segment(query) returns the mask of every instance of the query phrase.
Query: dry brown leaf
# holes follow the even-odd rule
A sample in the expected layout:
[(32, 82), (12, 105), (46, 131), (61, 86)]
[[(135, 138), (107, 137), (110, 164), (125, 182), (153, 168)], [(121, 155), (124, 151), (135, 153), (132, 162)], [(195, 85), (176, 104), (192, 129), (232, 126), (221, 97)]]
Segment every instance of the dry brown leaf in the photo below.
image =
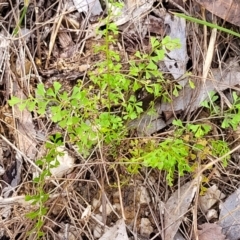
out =
[(164, 222), (165, 226), (165, 240), (173, 240), (178, 230), (184, 215), (187, 211), (190, 205), (195, 194), (197, 188), (196, 184), (196, 180), (191, 181), (193, 182), (189, 182), (182, 186), (180, 189), (176, 190), (168, 200), (165, 206)]
[(74, 44), (71, 36), (69, 33), (63, 31), (59, 31), (58, 35), (59, 43), (62, 49), (66, 48), (73, 45)]
[(220, 204), (220, 212), (218, 225), (222, 227), (223, 231), (223, 232), (229, 240), (239, 240), (240, 238), (240, 204), (239, 206), (240, 200), (240, 188), (239, 188), (229, 196), (227, 198), (224, 202)]
[(212, 1), (206, 0), (197, 0), (197, 2), (209, 11), (221, 18), (235, 25), (240, 26), (240, 14), (239, 16), (240, 8), (240, 4), (239, 0), (210, 0)]
[[(177, 17), (178, 16), (173, 16), (167, 13), (164, 18), (164, 24), (170, 27), (170, 31), (167, 35), (171, 37), (171, 39), (179, 39), (181, 44), (181, 48), (172, 50), (166, 54), (165, 59), (164, 57), (164, 62), (169, 71), (175, 79), (177, 79), (184, 75), (186, 72), (186, 68), (188, 60), (186, 41), (186, 23), (185, 19)], [(187, 83), (187, 79), (183, 80), (178, 83), (183, 86)]]
[(80, 71), (78, 72), (83, 72), (87, 71), (90, 67), (90, 65), (88, 64), (82, 64), (84, 65), (80, 65), (78, 69)]
[(166, 27), (165, 27), (163, 19), (162, 19), (158, 17), (152, 16), (154, 15), (149, 15), (145, 20), (144, 24), (146, 25), (149, 32), (154, 33), (158, 35), (163, 36), (166, 30)]
[(199, 240), (225, 240), (225, 235), (222, 234), (222, 228), (216, 224), (206, 223), (198, 227), (202, 230), (199, 230), (198, 233), (199, 234), (198, 236)]
[[(22, 111), (20, 111), (18, 106), (16, 105), (12, 108), (14, 108), (14, 114), (18, 124), (17, 125), (17, 129), (16, 133), (18, 138), (18, 144), (19, 150), (25, 154), (25, 155), (31, 159), (35, 159), (35, 158), (37, 151), (36, 146), (37, 144), (34, 138), (36, 136), (35, 125), (34, 127), (32, 116), (30, 112), (26, 109)], [(17, 98), (24, 99), (25, 97), (21, 89), (19, 89), (17, 83), (16, 85), (18, 89), (14, 94)]]

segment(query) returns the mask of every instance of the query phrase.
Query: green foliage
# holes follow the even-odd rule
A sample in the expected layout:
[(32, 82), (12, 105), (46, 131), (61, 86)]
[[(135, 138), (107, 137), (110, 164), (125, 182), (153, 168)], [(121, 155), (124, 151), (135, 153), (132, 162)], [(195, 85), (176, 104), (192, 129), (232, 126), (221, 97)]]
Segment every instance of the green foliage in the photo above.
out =
[[(181, 120), (174, 120), (173, 124), (177, 127), (175, 131), (175, 137), (164, 140), (159, 142), (155, 139), (147, 140), (142, 140), (136, 139), (131, 141), (130, 146), (130, 150), (131, 158), (124, 161), (131, 163), (127, 165), (127, 170), (131, 173), (137, 173), (142, 166), (156, 168), (160, 170), (165, 170), (167, 173), (167, 183), (171, 186), (173, 182), (174, 173), (177, 169), (178, 176), (183, 176), (185, 172), (190, 172), (194, 171), (195, 161), (197, 160), (200, 162), (207, 159), (209, 155), (216, 157), (220, 157), (229, 152), (229, 148), (226, 142), (221, 140), (214, 140), (205, 138), (211, 130), (211, 126), (205, 123), (199, 124), (195, 124), (189, 123), (184, 125)], [(229, 157), (222, 160), (225, 167), (229, 158)]]
[[(51, 177), (51, 169), (59, 164), (55, 159), (62, 153), (56, 150), (67, 142), (76, 148), (83, 157), (87, 157), (99, 141), (106, 148), (105, 156), (117, 155), (118, 148), (126, 137), (128, 133), (127, 123), (139, 117), (143, 111), (142, 102), (137, 100), (136, 91), (141, 90), (153, 95), (154, 99), (161, 97), (167, 101), (172, 94), (178, 96), (181, 85), (173, 85), (173, 91), (170, 95), (165, 88), (167, 81), (164, 80), (163, 73), (159, 70), (158, 63), (163, 60), (167, 52), (180, 47), (179, 39), (174, 40), (167, 36), (160, 41), (155, 36), (149, 39), (151, 49), (149, 53), (136, 52), (133, 58), (126, 64), (123, 60), (120, 52), (116, 50), (118, 29), (108, 16), (105, 20), (106, 28), (97, 32), (106, 39), (104, 44), (95, 46), (95, 53), (104, 56), (87, 74), (88, 78), (86, 82), (79, 81), (70, 92), (65, 90), (63, 86), (57, 81), (53, 83), (52, 87), (46, 88), (43, 83), (37, 85), (34, 95), (25, 100), (13, 97), (8, 101), (11, 106), (18, 105), (20, 109), (27, 109), (34, 112), (40, 116), (46, 117), (54, 123), (61, 129), (60, 133), (50, 136), (50, 141), (46, 143), (47, 155), (35, 162), (43, 170), (33, 181), (35, 193), (27, 195), (26, 199), (36, 206), (36, 210), (29, 213), (27, 217), (36, 221), (35, 228), (31, 231), (39, 237), (43, 235), (42, 228), (48, 209), (45, 205), (50, 196), (45, 190), (45, 177)], [(166, 171), (168, 184), (172, 185), (175, 172), (180, 176), (187, 172), (193, 171), (194, 165), (193, 160), (206, 160), (208, 155), (219, 157), (230, 151), (225, 141), (206, 139), (207, 134), (211, 131), (211, 125), (205, 123), (195, 124), (191, 123), (183, 124), (180, 120), (176, 120), (172, 123), (177, 127), (173, 137), (161, 141), (153, 140), (135, 139), (130, 141), (128, 152), (128, 158), (124, 159), (127, 164), (126, 170), (131, 173), (137, 173), (142, 166), (154, 168)], [(240, 106), (238, 97), (234, 93), (233, 97), (234, 101), (233, 107), (226, 114), (222, 126), (224, 127), (231, 126), (235, 129), (239, 121), (239, 112)], [(206, 101), (201, 104), (210, 110), (212, 114), (219, 114), (220, 110), (215, 102), (219, 99), (214, 93), (210, 93), (210, 101)], [(191, 88), (195, 87), (193, 82), (189, 81)], [(226, 166), (228, 157), (222, 161)], [(154, 113), (154, 107), (149, 112)], [(154, 105), (152, 100), (150, 106)]]
[(232, 92), (232, 96), (233, 102), (231, 108), (224, 112), (224, 119), (221, 126), (224, 128), (232, 127), (234, 131), (235, 130), (236, 130), (239, 125), (240, 121), (240, 97), (235, 93), (237, 92)]
[(178, 13), (174, 13), (176, 16), (184, 18), (189, 21), (203, 25), (207, 26), (211, 28), (215, 28), (223, 32), (230, 34), (234, 36), (240, 37), (240, 34), (239, 33), (227, 28), (225, 28), (216, 24), (212, 23), (202, 20), (189, 16), (188, 16), (184, 14)]
[(195, 124), (187, 123), (185, 127), (182, 122), (182, 121), (178, 119), (179, 120), (173, 120), (173, 125), (177, 126), (179, 128), (176, 131), (176, 135), (181, 136), (185, 133), (183, 132), (191, 132), (194, 136), (196, 138), (200, 138), (206, 135), (211, 130), (211, 126), (208, 124), (203, 124), (205, 123), (199, 124)]
[(167, 180), (169, 185), (172, 185), (174, 171), (175, 171), (176, 167), (180, 176), (183, 176), (184, 172), (187, 171), (189, 172), (191, 169), (187, 161), (188, 154), (188, 148), (184, 142), (180, 139), (166, 139), (166, 140), (158, 144), (158, 146), (153, 151), (149, 152), (145, 152), (143, 156), (142, 155), (143, 165), (148, 167), (157, 168), (160, 170), (166, 170), (167, 172)]
[(24, 6), (21, 12), (19, 21), (18, 21), (17, 25), (14, 29), (13, 32), (13, 36), (16, 36), (19, 32), (19, 30), (24, 19), (26, 15), (28, 7), (28, 1), (24, 1)]
[[(230, 150), (227, 143), (225, 141), (219, 140), (211, 140), (212, 151), (212, 155), (216, 157), (221, 157), (228, 153)], [(226, 168), (228, 161), (229, 159), (230, 161), (230, 157), (229, 155), (222, 160), (224, 168), (225, 166)]]
[[(69, 142), (77, 146), (79, 151), (83, 156), (87, 156), (98, 140), (102, 140), (106, 143), (117, 144), (121, 138), (123, 139), (127, 131), (125, 122), (135, 119), (143, 112), (142, 106), (142, 102), (138, 102), (135, 95), (135, 91), (143, 88), (148, 92), (154, 95), (155, 99), (165, 93), (161, 86), (163, 79), (162, 73), (158, 70), (157, 63), (164, 58), (165, 49), (171, 49), (175, 46), (179, 46), (177, 41), (173, 41), (168, 37), (166, 37), (163, 44), (155, 38), (151, 38), (151, 42), (152, 50), (151, 54), (143, 54), (139, 52), (135, 53), (136, 60), (131, 60), (128, 74), (123, 74), (122, 67), (121, 58), (118, 52), (111, 50), (110, 43), (112, 44), (116, 41), (107, 39), (104, 46), (97, 47), (97, 52), (104, 52), (106, 59), (96, 64), (95, 69), (89, 73), (91, 84), (84, 86), (81, 82), (76, 85), (70, 93), (63, 90), (62, 85), (58, 82), (54, 82), (51, 88), (46, 89), (42, 83), (38, 85), (35, 92), (35, 97), (30, 97), (26, 100), (22, 102), (14, 96), (8, 103), (12, 106), (18, 103), (20, 109), (26, 108), (31, 111), (35, 111), (41, 116), (47, 115), (52, 121), (57, 124), (68, 133)], [(116, 28), (111, 24), (107, 32), (114, 30), (116, 34)], [(116, 109), (121, 114), (117, 115), (111, 110), (114, 105)], [(107, 34), (105, 30), (103, 35)], [(156, 79), (154, 83), (152, 78)]]
[(42, 168), (42, 172), (37, 176), (33, 179), (34, 189), (34, 194), (28, 195), (25, 196), (25, 200), (30, 202), (34, 206), (36, 210), (34, 210), (25, 215), (26, 217), (32, 220), (35, 220), (36, 222), (33, 229), (27, 234), (32, 234), (38, 238), (43, 237), (44, 233), (41, 229), (44, 223), (44, 217), (47, 213), (48, 209), (46, 206), (46, 203), (49, 198), (49, 195), (44, 189), (45, 182), (46, 178), (51, 177), (51, 168), (56, 167), (60, 164), (56, 160), (59, 155), (63, 154), (57, 150), (57, 146), (62, 146), (61, 136), (60, 134), (56, 133), (54, 136), (50, 137), (51, 142), (46, 142), (45, 146), (47, 150), (47, 154), (43, 158), (36, 161), (36, 165)]
[(220, 113), (220, 109), (218, 105), (217, 106), (216, 102), (219, 98), (214, 91), (211, 91), (209, 94), (209, 99), (204, 100), (201, 104), (201, 106), (206, 108), (209, 109), (210, 113), (210, 115), (220, 114), (218, 113)]
[[(35, 97), (31, 96), (26, 100), (22, 101), (14, 96), (8, 103), (12, 106), (18, 104), (20, 109), (28, 109), (35, 112), (41, 116), (47, 116), (51, 121), (55, 123), (67, 133), (69, 143), (76, 146), (79, 152), (85, 157), (89, 155), (93, 147), (98, 141), (102, 141), (105, 145), (111, 145), (112, 150), (118, 146), (127, 133), (126, 122), (133, 120), (139, 117), (143, 111), (142, 106), (142, 102), (138, 102), (134, 92), (140, 89), (144, 89), (156, 98), (161, 96), (166, 99), (168, 95), (164, 87), (165, 82), (162, 73), (158, 68), (158, 62), (163, 60), (166, 52), (180, 47), (180, 41), (177, 39), (173, 40), (168, 36), (160, 41), (154, 37), (150, 38), (151, 51), (147, 53), (136, 52), (134, 58), (129, 61), (128, 72), (122, 61), (121, 53), (114, 49), (118, 32), (117, 26), (106, 18), (106, 29), (97, 32), (105, 38), (105, 43), (95, 47), (95, 54), (101, 54), (106, 57), (94, 66), (92, 70), (88, 72), (89, 80), (88, 84), (80, 82), (69, 92), (65, 91), (59, 82), (54, 82), (51, 88), (46, 89), (44, 84), (39, 84), (36, 89), (35, 93)], [(127, 168), (129, 172), (136, 173), (142, 165), (168, 171), (167, 179), (169, 184), (172, 184), (174, 170), (178, 169), (179, 175), (183, 175), (184, 171), (190, 171), (191, 167), (188, 162), (189, 157), (194, 155), (188, 146), (187, 140), (178, 138), (191, 132), (194, 139), (202, 138), (211, 131), (211, 126), (207, 124), (192, 124), (188, 123), (185, 127), (181, 121), (177, 120), (173, 122), (178, 127), (176, 131), (176, 138), (168, 139), (157, 144), (155, 143), (147, 144), (147, 148), (141, 149), (137, 143), (132, 144), (130, 152), (132, 156), (129, 164)], [(56, 148), (55, 143), (49, 148), (49, 152), (45, 159), (36, 161), (44, 170), (40, 177), (34, 181), (35, 183), (43, 181), (43, 177), (50, 175), (49, 167), (54, 155), (51, 151), (51, 148)], [(219, 99), (214, 93), (210, 93), (210, 101), (205, 101), (201, 104), (215, 114), (219, 113), (219, 109), (215, 102)], [(228, 114), (222, 126), (236, 126), (237, 119), (236, 115)], [(221, 142), (212, 142), (216, 150), (212, 152), (217, 155), (222, 155), (221, 149), (228, 150), (227, 146), (221, 148)], [(174, 85), (172, 94), (176, 96), (181, 89), (181, 85)], [(204, 144), (198, 142), (194, 145), (196, 149), (200, 149)], [(235, 102), (235, 111), (239, 111), (239, 106), (235, 97)], [(190, 80), (189, 85), (194, 89), (194, 85)], [(36, 202), (40, 201), (39, 194)]]
[[(184, 141), (185, 144), (193, 146), (190, 148), (188, 148), (188, 159), (190, 159), (195, 160), (196, 158), (200, 161), (202, 161), (208, 159), (208, 156), (211, 155), (215, 157), (221, 157), (228, 153), (230, 150), (227, 143), (225, 141), (218, 139), (220, 140), (216, 140), (209, 138), (207, 138), (207, 134), (209, 134), (212, 129), (211, 125), (207, 123), (203, 123), (199, 124), (187, 123), (184, 127), (184, 125), (181, 120), (174, 120), (173, 123), (177, 128), (175, 132), (176, 137), (181, 137)], [(227, 162), (230, 158), (230, 156), (226, 156), (222, 161), (224, 166), (227, 166)], [(191, 169), (193, 169), (192, 166)]]
[(131, 140), (131, 148), (130, 152), (132, 156), (129, 161), (130, 163), (127, 168), (129, 172), (133, 173), (137, 173), (139, 169), (140, 169), (142, 165), (147, 167), (156, 168), (160, 170), (165, 170), (167, 173), (167, 181), (169, 185), (172, 185), (174, 171), (177, 169), (180, 176), (183, 176), (184, 172), (189, 172), (191, 169), (188, 163), (187, 158), (189, 154), (189, 150), (187, 146), (182, 139), (172, 139), (167, 139), (159, 143), (155, 140), (150, 140), (143, 142), (139, 140)]
[[(34, 112), (41, 117), (46, 117), (60, 127), (60, 132), (50, 136), (45, 145), (48, 153), (41, 159), (37, 159), (36, 164), (43, 170), (33, 179), (34, 191), (25, 197), (35, 207), (33, 211), (27, 214), (28, 218), (36, 222), (30, 234), (35, 234), (39, 239), (43, 234), (42, 227), (48, 211), (47, 202), (50, 194), (46, 191), (46, 178), (51, 177), (51, 169), (58, 165), (57, 157), (63, 153), (57, 149), (67, 142), (76, 148), (83, 157), (88, 157), (95, 145), (100, 142), (105, 149), (105, 157), (116, 155), (121, 144), (128, 134), (127, 123), (139, 117), (143, 112), (142, 102), (138, 101), (135, 92), (141, 90), (153, 95), (154, 99), (161, 98), (170, 102), (169, 95), (178, 96), (182, 86), (173, 83), (171, 95), (168, 91), (168, 82), (164, 77), (158, 66), (159, 61), (163, 61), (167, 52), (181, 47), (179, 39), (172, 39), (168, 36), (160, 40), (154, 36), (149, 39), (150, 50), (146, 52), (137, 51), (133, 57), (128, 63), (124, 62), (121, 53), (117, 50), (118, 28), (111, 20), (112, 15), (110, 6), (107, 18), (103, 20), (106, 26), (103, 30), (98, 29), (96, 33), (104, 38), (104, 44), (94, 46), (95, 54), (99, 54), (102, 59), (91, 68), (87, 75), (87, 82), (79, 81), (70, 92), (65, 90), (60, 82), (55, 81), (51, 87), (47, 88), (42, 84), (38, 84), (33, 95), (24, 101), (14, 96), (8, 101), (11, 106), (18, 105), (20, 110), (27, 109)], [(172, 186), (175, 172), (181, 177), (187, 172), (193, 172), (197, 161), (206, 161), (209, 155), (216, 157), (221, 157), (230, 151), (226, 141), (207, 138), (213, 127), (207, 123), (184, 123), (179, 120), (174, 120), (175, 132), (173, 136), (164, 140), (153, 139), (135, 139), (129, 140), (129, 147), (126, 151), (128, 156), (124, 160), (128, 172), (133, 174), (138, 173), (142, 166), (153, 168), (166, 171), (168, 184)], [(221, 128), (231, 127), (236, 129), (240, 121), (240, 100), (237, 94), (232, 92), (233, 103), (231, 108), (224, 112)], [(215, 92), (210, 92), (209, 99), (203, 102), (202, 106), (208, 109), (211, 115), (220, 115), (220, 109), (217, 103), (218, 97)], [(191, 21), (209, 26), (239, 36), (230, 30), (226, 30), (216, 25), (212, 24), (180, 14), (175, 14)], [(26, 13), (27, 5), (25, 4), (19, 23), (14, 30), (13, 34), (17, 34), (20, 25)], [(119, 8), (123, 4), (110, 2), (111, 6)], [(225, 157), (222, 164), (226, 166), (230, 157)], [(153, 108), (148, 112), (154, 113), (154, 100), (149, 105)], [(190, 88), (195, 88), (194, 83), (189, 79)]]
[[(223, 112), (223, 117), (222, 115), (223, 120), (221, 126), (221, 127), (225, 129), (230, 127), (234, 129), (232, 130), (236, 130), (239, 125), (240, 121), (240, 98), (234, 90), (232, 93), (232, 106)], [(206, 108), (210, 110), (210, 115), (212, 116), (218, 114), (216, 115), (220, 115), (220, 109), (216, 102), (218, 100), (218, 96), (213, 92), (211, 92), (210, 95), (210, 100), (205, 100), (201, 105)]]
[(187, 124), (186, 126), (187, 130), (192, 131), (190, 132), (194, 132), (193, 133), (196, 138), (200, 138), (204, 136), (211, 130), (211, 126), (207, 124)]
[[(27, 109), (42, 117), (46, 117), (58, 126), (63, 131), (50, 137), (50, 142), (46, 142), (47, 154), (43, 158), (36, 161), (36, 163), (43, 171), (33, 181), (34, 187), (34, 194), (30, 194), (26, 196), (26, 200), (31, 202), (37, 209), (29, 213), (26, 217), (36, 221), (35, 227), (31, 232), (39, 237), (43, 235), (42, 228), (44, 221), (44, 217), (47, 213), (48, 209), (45, 204), (49, 198), (49, 194), (45, 191), (45, 178), (51, 176), (51, 168), (55, 167), (56, 163), (56, 157), (62, 153), (57, 151), (57, 147), (65, 144), (66, 141), (75, 147), (83, 157), (87, 157), (90, 153), (95, 145), (100, 141), (103, 146), (107, 146), (112, 150), (104, 155), (117, 153), (117, 148), (128, 132), (127, 123), (139, 117), (143, 111), (142, 103), (137, 100), (135, 92), (141, 89), (151, 94), (156, 98), (162, 96), (166, 98), (167, 93), (163, 86), (165, 83), (162, 72), (158, 69), (158, 63), (163, 60), (166, 52), (180, 47), (180, 40), (172, 40), (169, 36), (161, 40), (154, 37), (148, 39), (152, 50), (148, 53), (136, 52), (133, 59), (128, 63), (124, 63), (120, 52), (116, 50), (116, 45), (118, 32), (118, 28), (114, 23), (110, 22), (110, 16), (105, 19), (106, 26), (105, 29), (96, 31), (105, 39), (104, 44), (95, 46), (95, 53), (105, 57), (93, 66), (91, 71), (88, 72), (88, 83), (80, 81), (74, 86), (71, 92), (65, 90), (61, 83), (56, 81), (53, 83), (52, 87), (46, 88), (43, 83), (37, 85), (34, 96), (29, 96), (27, 100), (23, 100), (13, 97), (8, 101), (11, 106), (18, 105), (19, 109)], [(160, 143), (158, 152), (153, 153), (158, 158), (163, 155), (163, 164), (157, 163), (153, 156), (148, 152), (148, 160), (143, 162), (144, 165), (169, 171), (168, 176), (169, 182), (171, 181), (173, 172), (177, 163), (181, 175), (186, 167), (184, 161), (185, 152), (176, 152), (182, 143), (180, 140), (179, 142), (173, 142)], [(170, 147), (174, 153), (172, 156), (164, 155), (164, 153)], [(139, 165), (134, 169), (134, 159), (132, 159), (131, 170), (136, 172)], [(174, 94), (178, 94), (179, 87), (175, 87)], [(64, 143), (58, 139), (65, 139)], [(152, 102), (149, 106), (153, 106)]]

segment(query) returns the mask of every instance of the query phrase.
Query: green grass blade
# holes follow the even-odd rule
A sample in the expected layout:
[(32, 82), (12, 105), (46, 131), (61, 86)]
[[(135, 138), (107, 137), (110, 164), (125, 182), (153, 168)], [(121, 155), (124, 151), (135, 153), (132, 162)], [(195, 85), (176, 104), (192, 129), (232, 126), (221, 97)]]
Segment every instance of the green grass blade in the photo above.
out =
[(221, 31), (235, 36), (240, 38), (240, 34), (236, 32), (226, 28), (220, 26), (216, 24), (215, 24), (202, 20), (189, 16), (185, 15), (186, 14), (176, 13), (172, 13), (175, 15), (179, 17), (184, 18), (189, 21), (203, 25), (207, 26), (211, 28), (216, 28), (216, 29)]
[(13, 32), (13, 36), (16, 36), (18, 33), (23, 20), (27, 12), (27, 6), (25, 6), (24, 5), (23, 10), (21, 14), (19, 22), (18, 22), (16, 27), (14, 28)]

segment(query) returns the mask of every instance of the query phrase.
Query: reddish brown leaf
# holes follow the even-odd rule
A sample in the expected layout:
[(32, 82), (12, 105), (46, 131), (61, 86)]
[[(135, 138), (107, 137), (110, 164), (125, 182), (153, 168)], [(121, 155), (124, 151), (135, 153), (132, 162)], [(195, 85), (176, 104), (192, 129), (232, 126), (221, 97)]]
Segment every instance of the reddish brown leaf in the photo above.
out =
[(199, 240), (225, 240), (225, 236), (221, 233), (222, 228), (216, 224), (206, 223), (204, 224), (199, 226), (200, 229), (202, 229), (198, 231), (199, 236)]

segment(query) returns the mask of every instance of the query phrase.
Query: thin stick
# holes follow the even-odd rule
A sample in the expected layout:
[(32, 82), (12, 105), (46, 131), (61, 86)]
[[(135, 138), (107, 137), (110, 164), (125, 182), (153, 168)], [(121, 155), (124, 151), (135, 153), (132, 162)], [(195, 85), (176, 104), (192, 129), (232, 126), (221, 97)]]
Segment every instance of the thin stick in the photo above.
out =
[(214, 51), (215, 44), (216, 40), (217, 33), (217, 29), (215, 28), (216, 29), (212, 29), (211, 37), (209, 43), (209, 48), (208, 46), (205, 62), (203, 68), (203, 83), (205, 83), (207, 77), (209, 72), (210, 67), (212, 62)]
[(118, 184), (119, 196), (120, 203), (122, 214), (123, 219), (126, 220), (126, 217), (125, 216), (123, 204), (121, 191), (120, 182), (119, 178), (118, 173), (115, 168), (113, 168), (116, 174)]
[(53, 27), (51, 36), (49, 45), (49, 49), (47, 58), (45, 66), (45, 68), (47, 68), (54, 45), (57, 35), (59, 29), (61, 25), (63, 17), (65, 13), (65, 6), (62, 12), (62, 14), (59, 13), (60, 11), (60, 4), (59, 4), (57, 12), (58, 12), (58, 15), (56, 16)]

